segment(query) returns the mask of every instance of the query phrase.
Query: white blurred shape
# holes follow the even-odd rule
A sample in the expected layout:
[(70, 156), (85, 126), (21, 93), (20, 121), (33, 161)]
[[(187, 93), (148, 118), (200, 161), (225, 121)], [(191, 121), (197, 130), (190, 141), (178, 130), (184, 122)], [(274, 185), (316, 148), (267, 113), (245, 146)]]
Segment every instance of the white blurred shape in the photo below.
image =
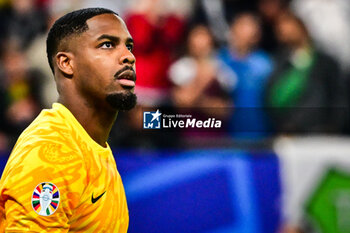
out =
[(350, 71), (350, 28), (349, 24), (350, 20), (350, 0), (293, 0), (292, 6), (296, 13), (298, 15), (302, 18), (309, 30), (312, 37), (318, 46), (332, 56), (338, 60), (344, 70)]

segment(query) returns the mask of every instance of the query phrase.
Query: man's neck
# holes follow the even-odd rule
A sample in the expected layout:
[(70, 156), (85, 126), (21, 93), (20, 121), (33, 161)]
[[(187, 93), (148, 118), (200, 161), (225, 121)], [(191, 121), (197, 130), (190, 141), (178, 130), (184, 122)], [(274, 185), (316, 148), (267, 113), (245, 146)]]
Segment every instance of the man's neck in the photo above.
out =
[(97, 142), (100, 146), (106, 147), (106, 143), (113, 125), (117, 117), (118, 111), (107, 108), (98, 108), (93, 105), (88, 104), (88, 103), (81, 100), (80, 101), (75, 99), (73, 102), (71, 98), (64, 98), (61, 96), (58, 101), (60, 103), (64, 105), (68, 109), (82, 126), (92, 139)]
[(235, 45), (234, 43), (232, 47), (231, 45), (231, 50), (235, 52), (236, 57), (240, 58), (244, 58), (250, 54), (253, 49), (253, 48), (254, 47), (243, 44), (240, 44), (236, 43)]
[(303, 38), (298, 41), (297, 41), (293, 44), (292, 45), (292, 49), (295, 50), (301, 50), (299, 49), (305, 50), (309, 50), (312, 46), (310, 40), (307, 38)]

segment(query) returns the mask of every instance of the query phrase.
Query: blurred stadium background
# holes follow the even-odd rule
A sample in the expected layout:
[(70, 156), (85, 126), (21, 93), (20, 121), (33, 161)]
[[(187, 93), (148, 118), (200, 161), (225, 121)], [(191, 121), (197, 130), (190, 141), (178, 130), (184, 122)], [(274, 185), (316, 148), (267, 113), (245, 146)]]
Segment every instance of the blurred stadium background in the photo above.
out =
[[(124, 182), (130, 213), (130, 233), (298, 233), (350, 233), (350, 140), (349, 135), (350, 21), (350, 2), (346, 0), (81, 0), (0, 0), (0, 172), (4, 166), (18, 135), (36, 116), (42, 108), (49, 108), (57, 97), (52, 75), (46, 60), (45, 43), (47, 30), (56, 18), (69, 11), (85, 7), (106, 7), (117, 11), (125, 21), (135, 41), (134, 53), (136, 57), (138, 107), (130, 112), (120, 112), (109, 142), (114, 151), (118, 167)], [(203, 117), (212, 117), (223, 120), (225, 126), (220, 131), (162, 130), (145, 130), (142, 126), (142, 114), (145, 109), (165, 109), (174, 113), (187, 113)]]

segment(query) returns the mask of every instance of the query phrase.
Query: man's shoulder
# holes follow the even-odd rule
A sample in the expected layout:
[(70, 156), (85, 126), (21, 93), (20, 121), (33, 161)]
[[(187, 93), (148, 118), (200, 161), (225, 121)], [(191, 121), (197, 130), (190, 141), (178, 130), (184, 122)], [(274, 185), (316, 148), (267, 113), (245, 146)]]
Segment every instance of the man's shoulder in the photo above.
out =
[(24, 143), (26, 142), (32, 144), (39, 144), (44, 143), (48, 141), (53, 142), (60, 144), (64, 143), (69, 144), (74, 144), (75, 140), (74, 139), (76, 134), (73, 128), (69, 126), (62, 116), (58, 113), (49, 108), (49, 110), (45, 109), (38, 116), (22, 133), (19, 138), (17, 143)]
[(254, 62), (267, 63), (271, 63), (271, 59), (270, 55), (263, 50), (262, 49), (258, 49), (254, 51), (250, 54), (249, 58), (251, 58), (249, 59), (256, 61)]
[(11, 155), (23, 157), (24, 156), (29, 156), (37, 158), (45, 162), (63, 163), (69, 162), (80, 155), (80, 149), (77, 133), (66, 124), (62, 118), (58, 117), (50, 110), (43, 110), (40, 114), (27, 128), (19, 137)]
[(26, 161), (32, 164), (40, 165), (49, 164), (53, 164), (57, 165), (75, 162), (77, 161), (84, 160), (78, 147), (67, 140), (66, 141), (62, 138), (51, 140), (50, 138), (38, 137), (34, 138), (28, 137), (28, 139), (24, 138), (24, 139), (18, 141), (15, 146), (10, 155), (10, 159), (13, 159), (15, 165)]
[(217, 51), (216, 56), (220, 59), (226, 61), (226, 60), (230, 60), (232, 59), (232, 55), (228, 47), (224, 46), (226, 47), (222, 47)]

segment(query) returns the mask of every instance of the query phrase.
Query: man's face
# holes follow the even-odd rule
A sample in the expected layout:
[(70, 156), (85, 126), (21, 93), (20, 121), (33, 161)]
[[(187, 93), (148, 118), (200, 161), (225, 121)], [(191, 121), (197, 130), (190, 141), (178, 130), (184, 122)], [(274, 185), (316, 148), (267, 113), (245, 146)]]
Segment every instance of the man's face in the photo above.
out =
[(253, 47), (259, 42), (260, 38), (260, 26), (257, 20), (253, 16), (249, 14), (246, 14), (241, 16), (232, 23), (230, 35), (231, 35), (231, 39), (230, 41), (233, 47), (238, 47), (251, 48)]
[(278, 21), (277, 24), (276, 31), (277, 29), (277, 36), (279, 40), (280, 41), (285, 44), (292, 46), (292, 45), (296, 44), (304, 38), (304, 34), (302, 29), (301, 28), (294, 19), (290, 18), (287, 17), (289, 16), (281, 16)]
[(195, 56), (208, 56), (211, 52), (213, 49), (213, 43), (212, 38), (209, 31), (206, 27), (202, 26), (196, 26), (190, 33), (188, 41), (188, 46), (191, 54)]
[(118, 16), (111, 14), (103, 14), (91, 18), (87, 20), (88, 30), (73, 38), (70, 44), (71, 49), (74, 55), (73, 65), (74, 69), (73, 78), (80, 94), (82, 95), (89, 105), (106, 107), (104, 104), (107, 103), (107, 107), (111, 107), (114, 109), (125, 110), (131, 109), (136, 103), (136, 96), (133, 94), (136, 80), (135, 67), (135, 58), (131, 51), (133, 47), (133, 41), (124, 23)]

